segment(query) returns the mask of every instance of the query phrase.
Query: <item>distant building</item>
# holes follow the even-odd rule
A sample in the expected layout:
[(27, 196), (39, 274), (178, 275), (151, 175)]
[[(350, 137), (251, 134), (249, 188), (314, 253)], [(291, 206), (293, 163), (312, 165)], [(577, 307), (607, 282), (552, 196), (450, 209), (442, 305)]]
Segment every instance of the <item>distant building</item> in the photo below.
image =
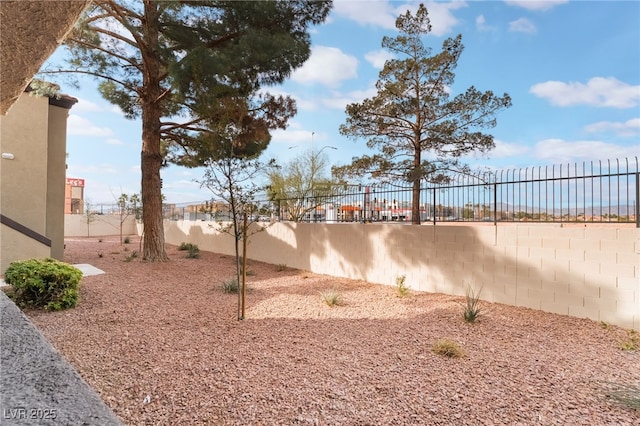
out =
[(65, 207), (64, 214), (84, 214), (84, 192), (85, 180), (77, 178), (66, 178), (65, 193)]

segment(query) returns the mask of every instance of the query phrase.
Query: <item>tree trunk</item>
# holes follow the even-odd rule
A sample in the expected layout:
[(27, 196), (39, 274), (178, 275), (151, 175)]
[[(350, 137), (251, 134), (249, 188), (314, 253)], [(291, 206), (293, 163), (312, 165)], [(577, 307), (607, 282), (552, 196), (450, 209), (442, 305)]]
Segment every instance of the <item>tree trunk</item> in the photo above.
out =
[[(420, 225), (421, 221), (420, 216), (420, 187), (422, 176), (420, 169), (421, 163), (421, 150), (420, 143), (418, 142), (414, 151), (414, 160), (413, 165), (414, 169), (412, 186), (412, 211), (411, 216), (412, 224)], [(419, 142), (419, 136), (417, 136), (418, 140)]]
[(141, 94), (142, 112), (141, 192), (143, 207), (143, 260), (152, 261), (164, 261), (168, 260), (165, 249), (165, 243), (162, 212), (162, 203), (160, 169), (162, 164), (162, 157), (160, 149), (160, 130), (161, 108), (159, 99), (161, 92), (161, 74), (160, 63), (155, 54), (158, 49), (159, 32), (157, 27), (158, 23), (158, 5), (151, 1), (145, 1), (144, 5), (145, 21), (143, 30), (147, 43), (140, 47), (144, 63), (143, 82), (146, 90)]

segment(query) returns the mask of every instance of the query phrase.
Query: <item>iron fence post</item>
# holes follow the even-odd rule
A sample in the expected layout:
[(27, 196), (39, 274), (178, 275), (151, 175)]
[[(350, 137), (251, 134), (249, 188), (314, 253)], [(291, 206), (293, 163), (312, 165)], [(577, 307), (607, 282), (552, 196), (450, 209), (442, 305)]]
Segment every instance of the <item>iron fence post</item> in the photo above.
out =
[(636, 228), (640, 228), (640, 172), (636, 170)]
[(494, 182), (493, 186), (494, 192), (493, 202), (494, 206), (494, 226), (497, 226), (497, 182)]
[(437, 207), (436, 204), (436, 192), (437, 190), (434, 186), (433, 191), (433, 221), (434, 227), (436, 224)]

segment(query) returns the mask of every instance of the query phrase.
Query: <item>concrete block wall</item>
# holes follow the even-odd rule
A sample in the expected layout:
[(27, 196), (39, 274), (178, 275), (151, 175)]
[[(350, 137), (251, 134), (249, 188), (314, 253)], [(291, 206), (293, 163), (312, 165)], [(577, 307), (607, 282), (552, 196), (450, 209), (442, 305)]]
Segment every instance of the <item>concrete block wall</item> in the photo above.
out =
[[(64, 237), (71, 237), (104, 236), (120, 235), (120, 216), (116, 215), (97, 215), (93, 216), (92, 221), (88, 224), (86, 215), (65, 215), (64, 220)], [(136, 219), (132, 216), (125, 218), (122, 224), (123, 235), (137, 235)]]
[[(482, 290), (482, 298), (489, 301), (597, 320), (640, 330), (640, 229), (623, 225), (589, 226), (565, 226), (558, 224), (525, 224), (521, 223), (452, 225), (445, 224), (416, 226), (395, 224), (315, 224), (277, 223), (251, 237), (248, 258), (336, 276), (363, 280), (393, 286), (397, 276), (405, 275), (407, 284), (416, 290), (464, 296), (467, 286)], [(233, 237), (217, 232), (217, 225), (209, 222), (167, 221), (165, 225), (166, 242), (172, 244), (187, 242), (196, 244), (204, 250), (233, 255)]]

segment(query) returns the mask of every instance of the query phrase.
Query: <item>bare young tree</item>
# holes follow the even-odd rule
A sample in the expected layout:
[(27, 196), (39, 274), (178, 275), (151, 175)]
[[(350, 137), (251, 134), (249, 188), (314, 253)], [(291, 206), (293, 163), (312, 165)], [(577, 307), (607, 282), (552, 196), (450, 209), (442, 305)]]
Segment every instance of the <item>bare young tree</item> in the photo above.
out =
[(280, 210), (289, 220), (297, 222), (302, 220), (310, 212), (315, 210), (318, 205), (318, 201), (330, 194), (333, 181), (327, 176), (328, 162), (327, 154), (322, 151), (326, 148), (337, 149), (334, 147), (326, 146), (316, 151), (312, 149), (303, 153), (281, 167), (269, 169), (267, 174), (269, 181), (268, 193), (271, 201), (278, 203)]

